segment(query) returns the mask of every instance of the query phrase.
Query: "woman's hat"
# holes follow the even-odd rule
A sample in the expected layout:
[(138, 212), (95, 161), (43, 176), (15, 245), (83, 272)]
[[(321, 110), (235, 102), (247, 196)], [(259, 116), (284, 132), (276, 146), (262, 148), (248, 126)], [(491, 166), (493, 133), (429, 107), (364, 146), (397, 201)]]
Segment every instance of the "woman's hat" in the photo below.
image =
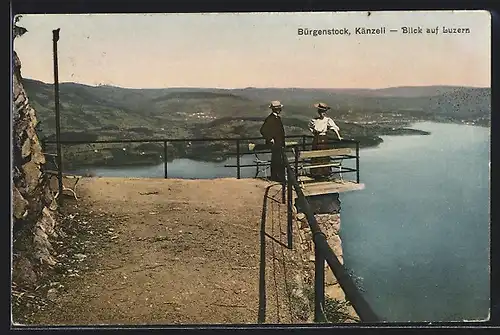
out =
[(269, 106), (269, 108), (282, 108), (283, 106), (280, 101), (272, 101)]
[(330, 107), (325, 103), (319, 102), (321, 103), (314, 104), (314, 107), (320, 110), (321, 111), (325, 111), (325, 112), (331, 109), (331, 107)]

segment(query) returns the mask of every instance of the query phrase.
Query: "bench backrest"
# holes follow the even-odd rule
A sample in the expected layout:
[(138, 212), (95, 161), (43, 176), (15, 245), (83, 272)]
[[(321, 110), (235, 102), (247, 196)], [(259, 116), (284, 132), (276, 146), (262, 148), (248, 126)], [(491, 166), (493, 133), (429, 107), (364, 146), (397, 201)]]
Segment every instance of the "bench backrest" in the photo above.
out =
[(312, 158), (325, 157), (335, 156), (350, 155), (352, 154), (352, 149), (350, 148), (338, 148), (336, 149), (317, 150), (307, 151), (300, 151), (299, 158), (300, 160)]
[[(267, 144), (261, 144), (249, 143), (248, 146), (249, 151), (254, 151), (269, 150), (271, 149), (271, 145)], [(290, 142), (285, 142), (285, 147), (294, 146), (295, 146), (299, 143), (294, 141), (288, 141)]]

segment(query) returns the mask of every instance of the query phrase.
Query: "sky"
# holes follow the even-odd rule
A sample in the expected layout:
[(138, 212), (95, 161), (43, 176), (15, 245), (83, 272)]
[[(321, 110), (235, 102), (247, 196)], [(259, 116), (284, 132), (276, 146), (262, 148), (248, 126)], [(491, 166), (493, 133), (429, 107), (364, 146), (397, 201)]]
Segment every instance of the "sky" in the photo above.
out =
[[(53, 83), (52, 29), (60, 28), (60, 39), (58, 43), (59, 81), (98, 85), (104, 84), (132, 88), (202, 87), (223, 88), (266, 87), (338, 88), (378, 88), (400, 86), (448, 85), (490, 87), (491, 17), (487, 11), (395, 12), (331, 12), (264, 13), (100, 14), (49, 14), (23, 15), (18, 24), (29, 30), (26, 34), (15, 40), (14, 48), (21, 60), (23, 77)], [(348, 29), (351, 35), (298, 35), (299, 28), (318, 29)], [(386, 35), (355, 35), (355, 27), (386, 28)], [(443, 28), (470, 28), (470, 34), (443, 34)], [(405, 27), (423, 27), (423, 34), (403, 34), (401, 29)], [(426, 28), (439, 28), (438, 34), (426, 34)]]

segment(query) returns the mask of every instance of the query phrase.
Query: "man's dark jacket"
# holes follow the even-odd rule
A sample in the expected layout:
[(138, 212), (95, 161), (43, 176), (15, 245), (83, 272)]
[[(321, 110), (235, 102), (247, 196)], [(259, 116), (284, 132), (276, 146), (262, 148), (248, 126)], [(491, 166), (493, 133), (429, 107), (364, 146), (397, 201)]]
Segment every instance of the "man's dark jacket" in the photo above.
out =
[(271, 139), (274, 139), (276, 146), (284, 146), (285, 142), (285, 133), (283, 125), (280, 116), (275, 114), (276, 113), (271, 113), (265, 120), (261, 128), (260, 127), (260, 132), (265, 139), (267, 144), (270, 144)]

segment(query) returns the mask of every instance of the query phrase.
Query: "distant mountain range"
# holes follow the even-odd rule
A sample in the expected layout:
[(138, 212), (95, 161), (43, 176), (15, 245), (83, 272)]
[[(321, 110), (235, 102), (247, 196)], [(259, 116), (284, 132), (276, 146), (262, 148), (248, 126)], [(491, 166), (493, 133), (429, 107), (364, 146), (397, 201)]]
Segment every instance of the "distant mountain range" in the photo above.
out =
[[(330, 114), (341, 128), (343, 137), (359, 140), (362, 146), (373, 146), (382, 142), (381, 135), (426, 135), (422, 131), (407, 129), (410, 123), (422, 120), (453, 122), (472, 122), (483, 125), (490, 125), (490, 88), (457, 87), (453, 86), (402, 87), (379, 89), (338, 89), (268, 88), (223, 89), (197, 88), (129, 89), (110, 86), (91, 86), (74, 83), (60, 83), (61, 136), (62, 140), (94, 141), (98, 139), (213, 138), (260, 137), (259, 128), (269, 112), (268, 105), (271, 100), (279, 100), (284, 104), (283, 119), (287, 135), (308, 135), (307, 122), (317, 114), (312, 104), (320, 101), (329, 104), (332, 108)], [(153, 143), (131, 146), (123, 152), (123, 145), (100, 145), (97, 152), (87, 146), (65, 146), (67, 162), (77, 166), (88, 164), (133, 164), (158, 162), (163, 152), (162, 145)], [(38, 130), (42, 138), (54, 139), (55, 128), (54, 95), (54, 85), (25, 78), (23, 82), (31, 103), (36, 110), (40, 125)], [(204, 160), (221, 159), (234, 150), (234, 143), (224, 142), (201, 142), (188, 146), (179, 141), (168, 145), (168, 157), (187, 157)]]
[[(187, 121), (186, 114), (200, 112), (213, 118), (224, 117), (264, 117), (267, 113), (267, 104), (272, 100), (280, 100), (284, 105), (284, 115), (294, 118), (308, 118), (314, 115), (313, 102), (322, 101), (332, 106), (332, 112), (342, 117), (348, 114), (355, 118), (361, 115), (367, 116), (371, 113), (392, 113), (419, 112), (428, 118), (441, 117), (457, 120), (489, 119), (491, 110), (491, 88), (483, 88), (452, 86), (396, 87), (380, 89), (345, 89), (263, 88), (223, 89), (191, 88), (131, 89), (108, 86), (91, 86), (74, 83), (60, 83), (60, 98), (62, 114), (67, 127), (80, 129), (99, 127), (111, 123), (129, 122), (128, 126), (146, 126), (152, 121), (156, 126), (158, 121)], [(25, 78), (24, 85), (42, 120), (52, 119), (54, 100), (53, 85)]]

